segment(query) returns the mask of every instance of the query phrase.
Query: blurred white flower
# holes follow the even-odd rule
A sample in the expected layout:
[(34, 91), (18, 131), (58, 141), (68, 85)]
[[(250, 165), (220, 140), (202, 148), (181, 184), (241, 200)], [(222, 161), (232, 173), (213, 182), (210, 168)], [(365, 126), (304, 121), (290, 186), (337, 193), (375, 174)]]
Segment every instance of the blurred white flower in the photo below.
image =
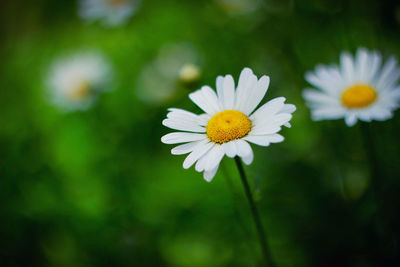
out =
[(141, 0), (80, 0), (79, 13), (80, 17), (91, 22), (99, 20), (105, 25), (111, 27), (115, 27), (126, 23), (130, 18), (137, 10), (140, 4)]
[(175, 79), (179, 78), (179, 75), (183, 67), (189, 65), (193, 65), (199, 68), (200, 58), (199, 53), (195, 47), (190, 43), (174, 43), (172, 44), (168, 44), (162, 47), (158, 56), (156, 60), (156, 66), (161, 74), (167, 77)]
[(235, 90), (233, 77), (229, 75), (217, 77), (216, 82), (217, 94), (209, 86), (205, 86), (189, 95), (190, 99), (206, 113), (199, 115), (181, 109), (171, 108), (162, 125), (180, 131), (167, 134), (161, 138), (162, 143), (173, 144), (186, 143), (172, 149), (171, 154), (178, 155), (190, 153), (182, 165), (186, 169), (196, 163), (195, 169), (199, 172), (204, 172), (205, 181), (211, 181), (217, 172), (220, 163), (224, 156), (232, 157), (240, 156), (245, 164), (250, 164), (253, 160), (253, 151), (248, 142), (267, 147), (271, 143), (279, 143), (285, 139), (278, 133), (283, 126), (291, 127), (289, 123), (296, 108), (290, 104), (285, 104), (285, 97), (279, 97), (271, 100), (255, 111), (266, 93), (269, 86), (269, 76), (263, 76), (258, 80), (250, 68), (244, 68), (240, 75), (238, 86)]
[(188, 64), (183, 65), (179, 72), (179, 80), (185, 83), (190, 83), (196, 81), (200, 78), (201, 73), (200, 69), (197, 65), (191, 64), (190, 63)]
[(324, 66), (320, 65), (316, 67), (315, 71), (306, 73), (306, 80), (320, 90), (307, 89), (303, 92), (303, 96), (311, 110), (312, 120), (328, 120), (344, 118), (347, 125), (352, 126), (359, 120), (367, 122), (374, 120), (383, 121), (392, 117), (392, 112), (399, 107), (400, 102), (400, 86), (398, 82), (400, 75), (400, 68), (398, 68), (396, 59), (392, 57), (383, 65), (381, 65), (382, 57), (377, 51), (369, 52), (364, 48), (359, 48), (354, 60), (348, 52), (342, 52), (340, 60), (340, 68), (335, 65), (329, 66)]
[(196, 49), (189, 43), (175, 43), (163, 46), (156, 58), (146, 66), (143, 69), (139, 76), (135, 87), (138, 98), (147, 103), (154, 104), (159, 104), (167, 101), (174, 97), (177, 92), (180, 82), (189, 84), (198, 81), (201, 75), (201, 57)]
[(48, 74), (46, 82), (48, 89), (51, 103), (64, 111), (85, 110), (91, 106), (97, 97), (98, 93), (102, 91), (106, 91), (110, 90), (109, 83), (111, 76), (111, 69), (109, 64), (101, 54), (94, 52), (89, 52), (85, 53), (79, 53), (57, 59), (52, 65)]

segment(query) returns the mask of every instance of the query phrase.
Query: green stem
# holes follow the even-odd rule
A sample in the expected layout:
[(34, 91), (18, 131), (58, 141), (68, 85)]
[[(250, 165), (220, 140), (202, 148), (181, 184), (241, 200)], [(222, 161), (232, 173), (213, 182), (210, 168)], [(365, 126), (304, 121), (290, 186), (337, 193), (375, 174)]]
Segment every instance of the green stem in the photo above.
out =
[(258, 232), (258, 235), (262, 251), (265, 259), (266, 265), (272, 267), (276, 266), (273, 260), (269, 249), (266, 241), (266, 237), (265, 232), (262, 225), (258, 210), (255, 204), (246, 176), (241, 160), (237, 155), (235, 158), (235, 160), (240, 176), (241, 180), (243, 184), (244, 188), (251, 210), (255, 225)]
[(223, 172), (228, 187), (231, 192), (232, 199), (233, 203), (234, 214), (235, 218), (242, 230), (244, 235), (247, 237), (246, 242), (248, 245), (249, 249), (253, 252), (255, 251), (254, 247), (254, 243), (250, 242), (249, 236), (250, 238), (250, 232), (246, 225), (242, 215), (239, 210), (239, 205), (240, 195), (237, 191), (233, 183), (225, 164), (222, 163), (221, 166), (222, 170), (222, 174)]
[(370, 125), (367, 123), (362, 123), (361, 121), (360, 126), (364, 145), (370, 170), (371, 182), (375, 196), (378, 200), (382, 189), (382, 181), (381, 181), (383, 177), (380, 177), (380, 172), (377, 159), (376, 156), (376, 150), (374, 141), (371, 132)]
[(377, 233), (379, 240), (378, 246), (382, 249), (383, 244), (385, 237), (385, 228), (383, 220), (383, 197), (384, 197), (383, 193), (384, 175), (381, 175), (381, 170), (377, 158), (377, 152), (375, 144), (374, 139), (371, 132), (370, 123), (365, 123), (361, 122), (360, 127), (364, 145), (366, 152), (368, 163), (370, 170), (370, 175), (371, 183), (372, 191), (371, 189), (372, 196), (376, 204), (376, 221)]

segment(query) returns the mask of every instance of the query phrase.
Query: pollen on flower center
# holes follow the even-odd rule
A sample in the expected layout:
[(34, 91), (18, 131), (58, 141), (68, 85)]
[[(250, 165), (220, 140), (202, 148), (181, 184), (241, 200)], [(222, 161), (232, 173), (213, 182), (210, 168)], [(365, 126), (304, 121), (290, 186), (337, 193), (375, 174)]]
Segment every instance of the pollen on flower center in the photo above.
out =
[(209, 139), (214, 142), (220, 144), (244, 137), (249, 133), (252, 127), (252, 124), (250, 120), (246, 115), (241, 112), (234, 110), (226, 110), (216, 114), (210, 119), (206, 128)]
[(89, 94), (91, 89), (89, 82), (85, 81), (82, 81), (77, 87), (70, 91), (68, 95), (71, 100), (78, 101), (85, 99)]
[(345, 90), (342, 94), (341, 98), (343, 105), (349, 108), (362, 108), (368, 106), (376, 100), (377, 96), (377, 94), (375, 90), (370, 86), (366, 84), (357, 84), (355, 85), (350, 87)]

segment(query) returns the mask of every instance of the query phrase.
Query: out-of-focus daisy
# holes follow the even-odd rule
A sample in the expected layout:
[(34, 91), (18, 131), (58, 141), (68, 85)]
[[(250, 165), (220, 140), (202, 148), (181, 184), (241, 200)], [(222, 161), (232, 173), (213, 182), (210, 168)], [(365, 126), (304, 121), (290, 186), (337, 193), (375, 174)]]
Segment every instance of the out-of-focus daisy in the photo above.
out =
[[(189, 43), (174, 43), (163, 46), (156, 58), (146, 66), (144, 67), (137, 80), (135, 88), (137, 96), (143, 101), (150, 104), (158, 104), (167, 102), (175, 97), (181, 85), (190, 85), (198, 81), (201, 76), (201, 56), (195, 47)], [(163, 83), (163, 86), (158, 86)]]
[(340, 60), (340, 68), (335, 65), (329, 66), (318, 65), (314, 72), (308, 72), (305, 77), (307, 81), (320, 90), (307, 89), (303, 92), (303, 96), (311, 110), (312, 120), (328, 120), (344, 118), (347, 125), (352, 126), (359, 120), (367, 122), (374, 120), (383, 121), (392, 117), (392, 112), (399, 107), (400, 95), (400, 85), (397, 83), (400, 76), (400, 70), (397, 66), (397, 62), (395, 58), (391, 57), (385, 64), (381, 65), (382, 57), (377, 51), (369, 52), (364, 48), (359, 48), (354, 59), (348, 52), (342, 52)]
[(178, 76), (180, 81), (181, 81), (184, 83), (191, 83), (198, 80), (200, 78), (201, 72), (199, 66), (190, 63), (188, 64), (183, 65), (179, 72), (179, 74)]
[(140, 4), (141, 0), (80, 0), (79, 13), (80, 17), (84, 19), (92, 22), (93, 21), (101, 20), (104, 25), (112, 27), (118, 26), (122, 24), (125, 24), (136, 11)]
[(97, 97), (98, 92), (110, 90), (109, 83), (111, 75), (111, 69), (109, 64), (105, 58), (100, 54), (95, 52), (88, 52), (86, 53), (79, 53), (57, 59), (52, 65), (48, 74), (46, 82), (50, 97), (50, 101), (64, 111), (85, 110), (91, 106)]
[(255, 111), (267, 91), (269, 84), (269, 76), (262, 76), (259, 80), (248, 67), (241, 72), (236, 91), (233, 77), (229, 75), (217, 77), (216, 82), (217, 94), (209, 86), (205, 86), (189, 95), (190, 99), (206, 113), (199, 115), (181, 109), (171, 108), (162, 124), (168, 127), (180, 131), (167, 134), (161, 138), (162, 142), (168, 144), (186, 143), (172, 149), (172, 154), (177, 155), (190, 153), (182, 165), (186, 169), (196, 163), (195, 169), (199, 172), (204, 172), (205, 181), (211, 181), (217, 172), (220, 162), (225, 155), (231, 157), (240, 156), (245, 164), (250, 164), (253, 160), (253, 152), (249, 142), (262, 146), (267, 146), (271, 143), (283, 142), (284, 138), (278, 133), (283, 126), (291, 127), (289, 123), (296, 106), (289, 104), (285, 104), (285, 97), (278, 97), (268, 102)]

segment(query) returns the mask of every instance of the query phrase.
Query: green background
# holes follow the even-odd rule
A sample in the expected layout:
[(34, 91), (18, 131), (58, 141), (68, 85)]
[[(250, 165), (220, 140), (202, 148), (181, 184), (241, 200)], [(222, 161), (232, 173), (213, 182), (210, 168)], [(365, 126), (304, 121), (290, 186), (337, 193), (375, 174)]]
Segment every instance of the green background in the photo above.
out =
[[(400, 56), (400, 4), (396, 1), (346, 0), (264, 0), (259, 9), (249, 13), (226, 12), (226, 8), (215, 1), (144, 0), (138, 12), (123, 27), (107, 28), (98, 23), (86, 24), (77, 15), (78, 3), (68, 0), (2, 1), (0, 7), (0, 266), (258, 266), (261, 256), (252, 220), (233, 160), (225, 158), (214, 180), (209, 184), (194, 169), (184, 170), (182, 164), (184, 157), (170, 155), (171, 146), (162, 144), (159, 137), (171, 131), (160, 124), (169, 107), (180, 107), (199, 113), (199, 109), (187, 98), (187, 94), (203, 84), (214, 86), (216, 75), (232, 74), (236, 81), (243, 67), (250, 67), (258, 76), (269, 75), (272, 83), (264, 101), (281, 95), (297, 106), (292, 122), (292, 128), (282, 130), (286, 142), (265, 148), (253, 146), (256, 157), (252, 165), (245, 168), (255, 193), (274, 259), (279, 266), (398, 266), (399, 262), (400, 152), (400, 124), (398, 111), (389, 121), (348, 128), (343, 121), (312, 122), (300, 93), (307, 85), (303, 73), (314, 68), (316, 64), (338, 62), (340, 51), (347, 50), (354, 53), (359, 46), (380, 50), (386, 60), (389, 55)], [(115, 91), (101, 95), (95, 105), (87, 111), (63, 113), (49, 104), (45, 94), (44, 81), (50, 64), (61, 55), (83, 49), (95, 49), (103, 52), (114, 68)], [(161, 103), (142, 102), (137, 96), (138, 78), (145, 67), (156, 58), (163, 46), (176, 43), (190, 43), (198, 52), (203, 74), (197, 84), (191, 86), (179, 85), (173, 97)], [(377, 181), (381, 190), (374, 195), (371, 174)], [(372, 144), (375, 148), (372, 165), (367, 156)], [(153, 90), (162, 90), (165, 85), (161, 80)], [(365, 140), (362, 133), (371, 132), (372, 138)]]

